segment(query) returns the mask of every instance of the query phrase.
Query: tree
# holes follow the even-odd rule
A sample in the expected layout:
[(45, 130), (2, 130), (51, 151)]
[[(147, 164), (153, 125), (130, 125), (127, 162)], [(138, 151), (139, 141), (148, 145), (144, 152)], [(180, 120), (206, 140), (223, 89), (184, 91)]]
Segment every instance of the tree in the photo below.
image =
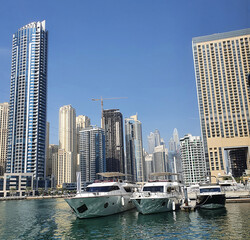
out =
[(16, 194), (16, 188), (15, 187), (11, 187), (10, 190), (10, 196), (15, 196)]
[(30, 191), (31, 193), (32, 189), (31, 187), (26, 187), (26, 191), (25, 189), (26, 195), (30, 196)]
[(38, 188), (39, 196), (42, 195), (43, 195), (44, 191), (44, 189), (42, 188)]

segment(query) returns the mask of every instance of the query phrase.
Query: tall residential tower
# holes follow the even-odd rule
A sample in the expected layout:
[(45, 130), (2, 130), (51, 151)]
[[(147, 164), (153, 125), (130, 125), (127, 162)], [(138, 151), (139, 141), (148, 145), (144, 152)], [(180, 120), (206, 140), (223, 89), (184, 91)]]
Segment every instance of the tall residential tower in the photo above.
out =
[(216, 175), (231, 172), (233, 176), (237, 177), (242, 176), (245, 169), (250, 169), (250, 150), (250, 118), (249, 114), (250, 104), (250, 95), (249, 86), (247, 82), (247, 77), (250, 71), (250, 52), (249, 48), (250, 42), (250, 29), (234, 31), (193, 38), (193, 52), (195, 72), (200, 116), (201, 128), (204, 145), (205, 156), (212, 175)]
[(8, 173), (34, 173), (35, 179), (44, 179), (45, 175), (46, 122), (47, 83), (47, 42), (48, 34), (45, 28), (45, 21), (40, 22), (33, 22), (21, 28), (13, 35), (12, 50), (11, 85), (10, 93), (9, 114), (7, 163), (6, 169)]
[(185, 184), (194, 184), (202, 182), (205, 183), (207, 179), (206, 170), (206, 164), (204, 156), (203, 147), (203, 145), (200, 136), (192, 136), (191, 134), (187, 134), (182, 138), (180, 140), (182, 167), (182, 173)]
[(131, 180), (138, 182), (143, 182), (145, 179), (145, 166), (143, 150), (142, 137), (142, 132), (141, 123), (138, 119), (137, 115), (135, 115), (125, 119), (125, 128), (126, 150), (125, 172), (125, 173), (133, 176)]
[(74, 108), (70, 105), (67, 105), (60, 108), (59, 113), (59, 139), (58, 162), (58, 174), (57, 181), (58, 185), (62, 185), (64, 183), (71, 183), (76, 181), (77, 154), (76, 123), (76, 113)]
[(8, 119), (9, 105), (6, 101), (5, 103), (0, 103), (0, 176), (3, 176), (5, 172), (5, 168), (7, 155), (7, 143), (8, 125)]
[(97, 173), (102, 173), (106, 171), (105, 150), (105, 136), (104, 131), (102, 128), (94, 127), (88, 127), (86, 128), (85, 128), (79, 132), (79, 142), (80, 162), (81, 180), (83, 184), (84, 185), (90, 182), (94, 182), (98, 177)]

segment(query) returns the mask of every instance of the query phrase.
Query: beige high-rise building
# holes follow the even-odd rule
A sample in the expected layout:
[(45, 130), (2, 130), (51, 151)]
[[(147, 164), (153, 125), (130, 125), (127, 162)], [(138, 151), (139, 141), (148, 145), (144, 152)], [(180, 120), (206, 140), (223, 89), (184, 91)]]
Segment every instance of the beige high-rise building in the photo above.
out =
[(202, 135), (206, 160), (211, 172), (212, 177), (217, 175), (231, 172), (234, 177), (242, 176), (245, 170), (250, 168), (249, 154), (250, 140), (250, 118), (249, 114), (250, 102), (250, 93), (249, 84), (247, 80), (250, 70), (250, 52), (249, 48), (250, 40), (250, 29), (241, 30), (193, 38), (193, 53), (200, 117)]
[(76, 117), (76, 124), (77, 132), (81, 130), (90, 126), (90, 120), (87, 116), (83, 115), (80, 115)]
[(60, 108), (59, 115), (59, 139), (58, 162), (58, 175), (57, 179), (58, 181), (58, 185), (62, 185), (64, 183), (70, 183), (76, 181), (76, 174), (77, 156), (76, 133), (76, 116), (75, 109), (71, 105), (67, 105)]
[(6, 103), (0, 103), (0, 176), (3, 176), (5, 172), (5, 168), (7, 153), (7, 143), (8, 125), (8, 119), (9, 107), (9, 103), (5, 102)]

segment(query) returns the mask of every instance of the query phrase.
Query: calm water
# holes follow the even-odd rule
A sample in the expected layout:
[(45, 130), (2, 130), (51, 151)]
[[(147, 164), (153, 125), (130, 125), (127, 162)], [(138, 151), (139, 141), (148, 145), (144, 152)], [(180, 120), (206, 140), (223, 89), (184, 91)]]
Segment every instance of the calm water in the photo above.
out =
[(80, 220), (75, 217), (66, 203), (63, 199), (53, 199), (49, 200), (27, 200), (0, 202), (0, 239), (153, 239), (246, 239), (250, 239), (250, 203), (227, 204), (226, 209), (222, 210), (210, 211), (206, 210), (187, 213), (182, 211), (148, 215), (142, 215), (133, 210), (124, 213), (101, 218)]

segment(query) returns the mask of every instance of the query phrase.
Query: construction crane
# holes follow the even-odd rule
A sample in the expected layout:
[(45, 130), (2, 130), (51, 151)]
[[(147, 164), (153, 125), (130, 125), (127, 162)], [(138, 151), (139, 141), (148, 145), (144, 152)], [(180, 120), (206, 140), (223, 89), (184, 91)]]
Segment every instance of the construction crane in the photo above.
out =
[(92, 99), (92, 101), (101, 101), (101, 126), (104, 130), (103, 112), (103, 100), (108, 100), (121, 99), (125, 99), (128, 97), (119, 97), (105, 98), (100, 97), (99, 99)]

